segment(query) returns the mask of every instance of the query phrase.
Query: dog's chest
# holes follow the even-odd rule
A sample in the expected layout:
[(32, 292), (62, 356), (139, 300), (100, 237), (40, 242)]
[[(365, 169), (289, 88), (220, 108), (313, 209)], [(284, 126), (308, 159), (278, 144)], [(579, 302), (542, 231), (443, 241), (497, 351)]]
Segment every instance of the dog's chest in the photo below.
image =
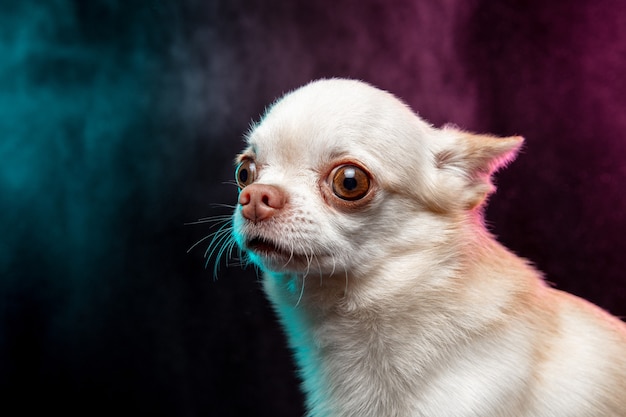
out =
[[(405, 318), (391, 319), (336, 316), (315, 327), (314, 345), (300, 361), (305, 374), (320, 380), (305, 382), (305, 386), (320, 410), (332, 410), (332, 416), (460, 416), (502, 416), (517, 408), (523, 416), (524, 404), (519, 400), (530, 371), (530, 364), (524, 359), (527, 347), (522, 339), (518, 348), (504, 351), (497, 350), (491, 339), (468, 339), (450, 327), (446, 333), (445, 328), (432, 329), (422, 323), (407, 323)], [(321, 411), (317, 415), (326, 415)]]

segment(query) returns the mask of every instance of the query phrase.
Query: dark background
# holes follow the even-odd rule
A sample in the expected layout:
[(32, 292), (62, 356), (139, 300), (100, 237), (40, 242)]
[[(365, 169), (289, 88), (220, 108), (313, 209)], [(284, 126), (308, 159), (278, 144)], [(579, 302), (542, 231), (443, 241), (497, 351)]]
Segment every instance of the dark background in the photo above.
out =
[(0, 397), (4, 415), (25, 415), (35, 410), (62, 411), (64, 415), (261, 416), (300, 416), (302, 399), (284, 338), (262, 293), (253, 268), (226, 267), (225, 258), (214, 281), (212, 258), (205, 270), (206, 241), (187, 254), (187, 249), (212, 231), (210, 224), (184, 225), (199, 218), (228, 214), (237, 192), (232, 184), (232, 160), (249, 125), (277, 96), (315, 78), (337, 76), (363, 79), (400, 96), (435, 125), (451, 122), (469, 130), (527, 137), (524, 150), (515, 163), (498, 175), (499, 189), (486, 212), (492, 231), (511, 249), (534, 262), (554, 285), (586, 298), (617, 315), (626, 315), (626, 138), (626, 8), (622, 0), (529, 1), (493, 0), (173, 1), (53, 0), (45, 2), (0, 2)]

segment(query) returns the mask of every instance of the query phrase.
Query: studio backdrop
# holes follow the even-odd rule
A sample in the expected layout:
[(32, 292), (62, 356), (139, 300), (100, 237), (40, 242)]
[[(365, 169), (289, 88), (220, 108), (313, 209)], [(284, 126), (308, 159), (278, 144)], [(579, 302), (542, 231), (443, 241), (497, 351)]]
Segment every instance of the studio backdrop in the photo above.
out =
[(280, 95), (317, 78), (342, 77), (360, 79), (396, 94), (433, 125), (452, 123), (466, 130), (527, 138), (517, 161), (496, 176), (499, 191), (491, 198), (486, 214), (489, 227), (501, 242), (542, 269), (551, 285), (588, 299), (616, 315), (626, 316), (626, 7), (619, 0), (522, 1), (506, 0), (339, 0), (327, 1), (177, 0), (1, 1), (0, 7), (0, 392), (2, 415), (32, 415), (36, 410), (66, 415), (201, 416), (302, 416), (303, 400), (284, 336), (264, 296), (254, 267), (242, 268), (237, 257), (209, 251), (210, 237), (238, 201), (232, 165), (246, 131)]

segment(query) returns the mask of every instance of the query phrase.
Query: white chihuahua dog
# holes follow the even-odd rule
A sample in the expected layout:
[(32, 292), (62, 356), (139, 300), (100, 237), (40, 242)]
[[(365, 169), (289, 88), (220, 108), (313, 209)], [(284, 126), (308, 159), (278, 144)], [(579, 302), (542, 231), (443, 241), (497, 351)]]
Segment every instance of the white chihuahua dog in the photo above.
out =
[(330, 79), (310, 83), (277, 101), (247, 136), (248, 145), (237, 161), (236, 179), (241, 191), (233, 218), (234, 240), (264, 273), (263, 286), (284, 327), (301, 373), (310, 417), (475, 416), (487, 417), (626, 416), (626, 325), (588, 302), (548, 287), (534, 268), (499, 244), (483, 226), (483, 202), (494, 189), (490, 178), (494, 171), (513, 159), (523, 140), (519, 137), (500, 138), (464, 132), (452, 127), (435, 128), (425, 122), (394, 96), (357, 80)]

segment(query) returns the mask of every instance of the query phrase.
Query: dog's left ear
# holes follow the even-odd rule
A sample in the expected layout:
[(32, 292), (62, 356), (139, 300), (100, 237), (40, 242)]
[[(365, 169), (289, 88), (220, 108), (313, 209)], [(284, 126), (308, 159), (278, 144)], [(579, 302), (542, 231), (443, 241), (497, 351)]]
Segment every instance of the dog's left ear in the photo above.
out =
[(517, 136), (502, 138), (487, 135), (475, 134), (444, 127), (444, 132), (451, 135), (453, 145), (436, 155), (436, 163), (438, 168), (452, 171), (462, 176), (465, 183), (460, 195), (465, 209), (473, 209), (481, 205), (487, 196), (495, 190), (491, 177), (493, 173), (513, 160), (516, 156), (524, 140), (521, 136)]

